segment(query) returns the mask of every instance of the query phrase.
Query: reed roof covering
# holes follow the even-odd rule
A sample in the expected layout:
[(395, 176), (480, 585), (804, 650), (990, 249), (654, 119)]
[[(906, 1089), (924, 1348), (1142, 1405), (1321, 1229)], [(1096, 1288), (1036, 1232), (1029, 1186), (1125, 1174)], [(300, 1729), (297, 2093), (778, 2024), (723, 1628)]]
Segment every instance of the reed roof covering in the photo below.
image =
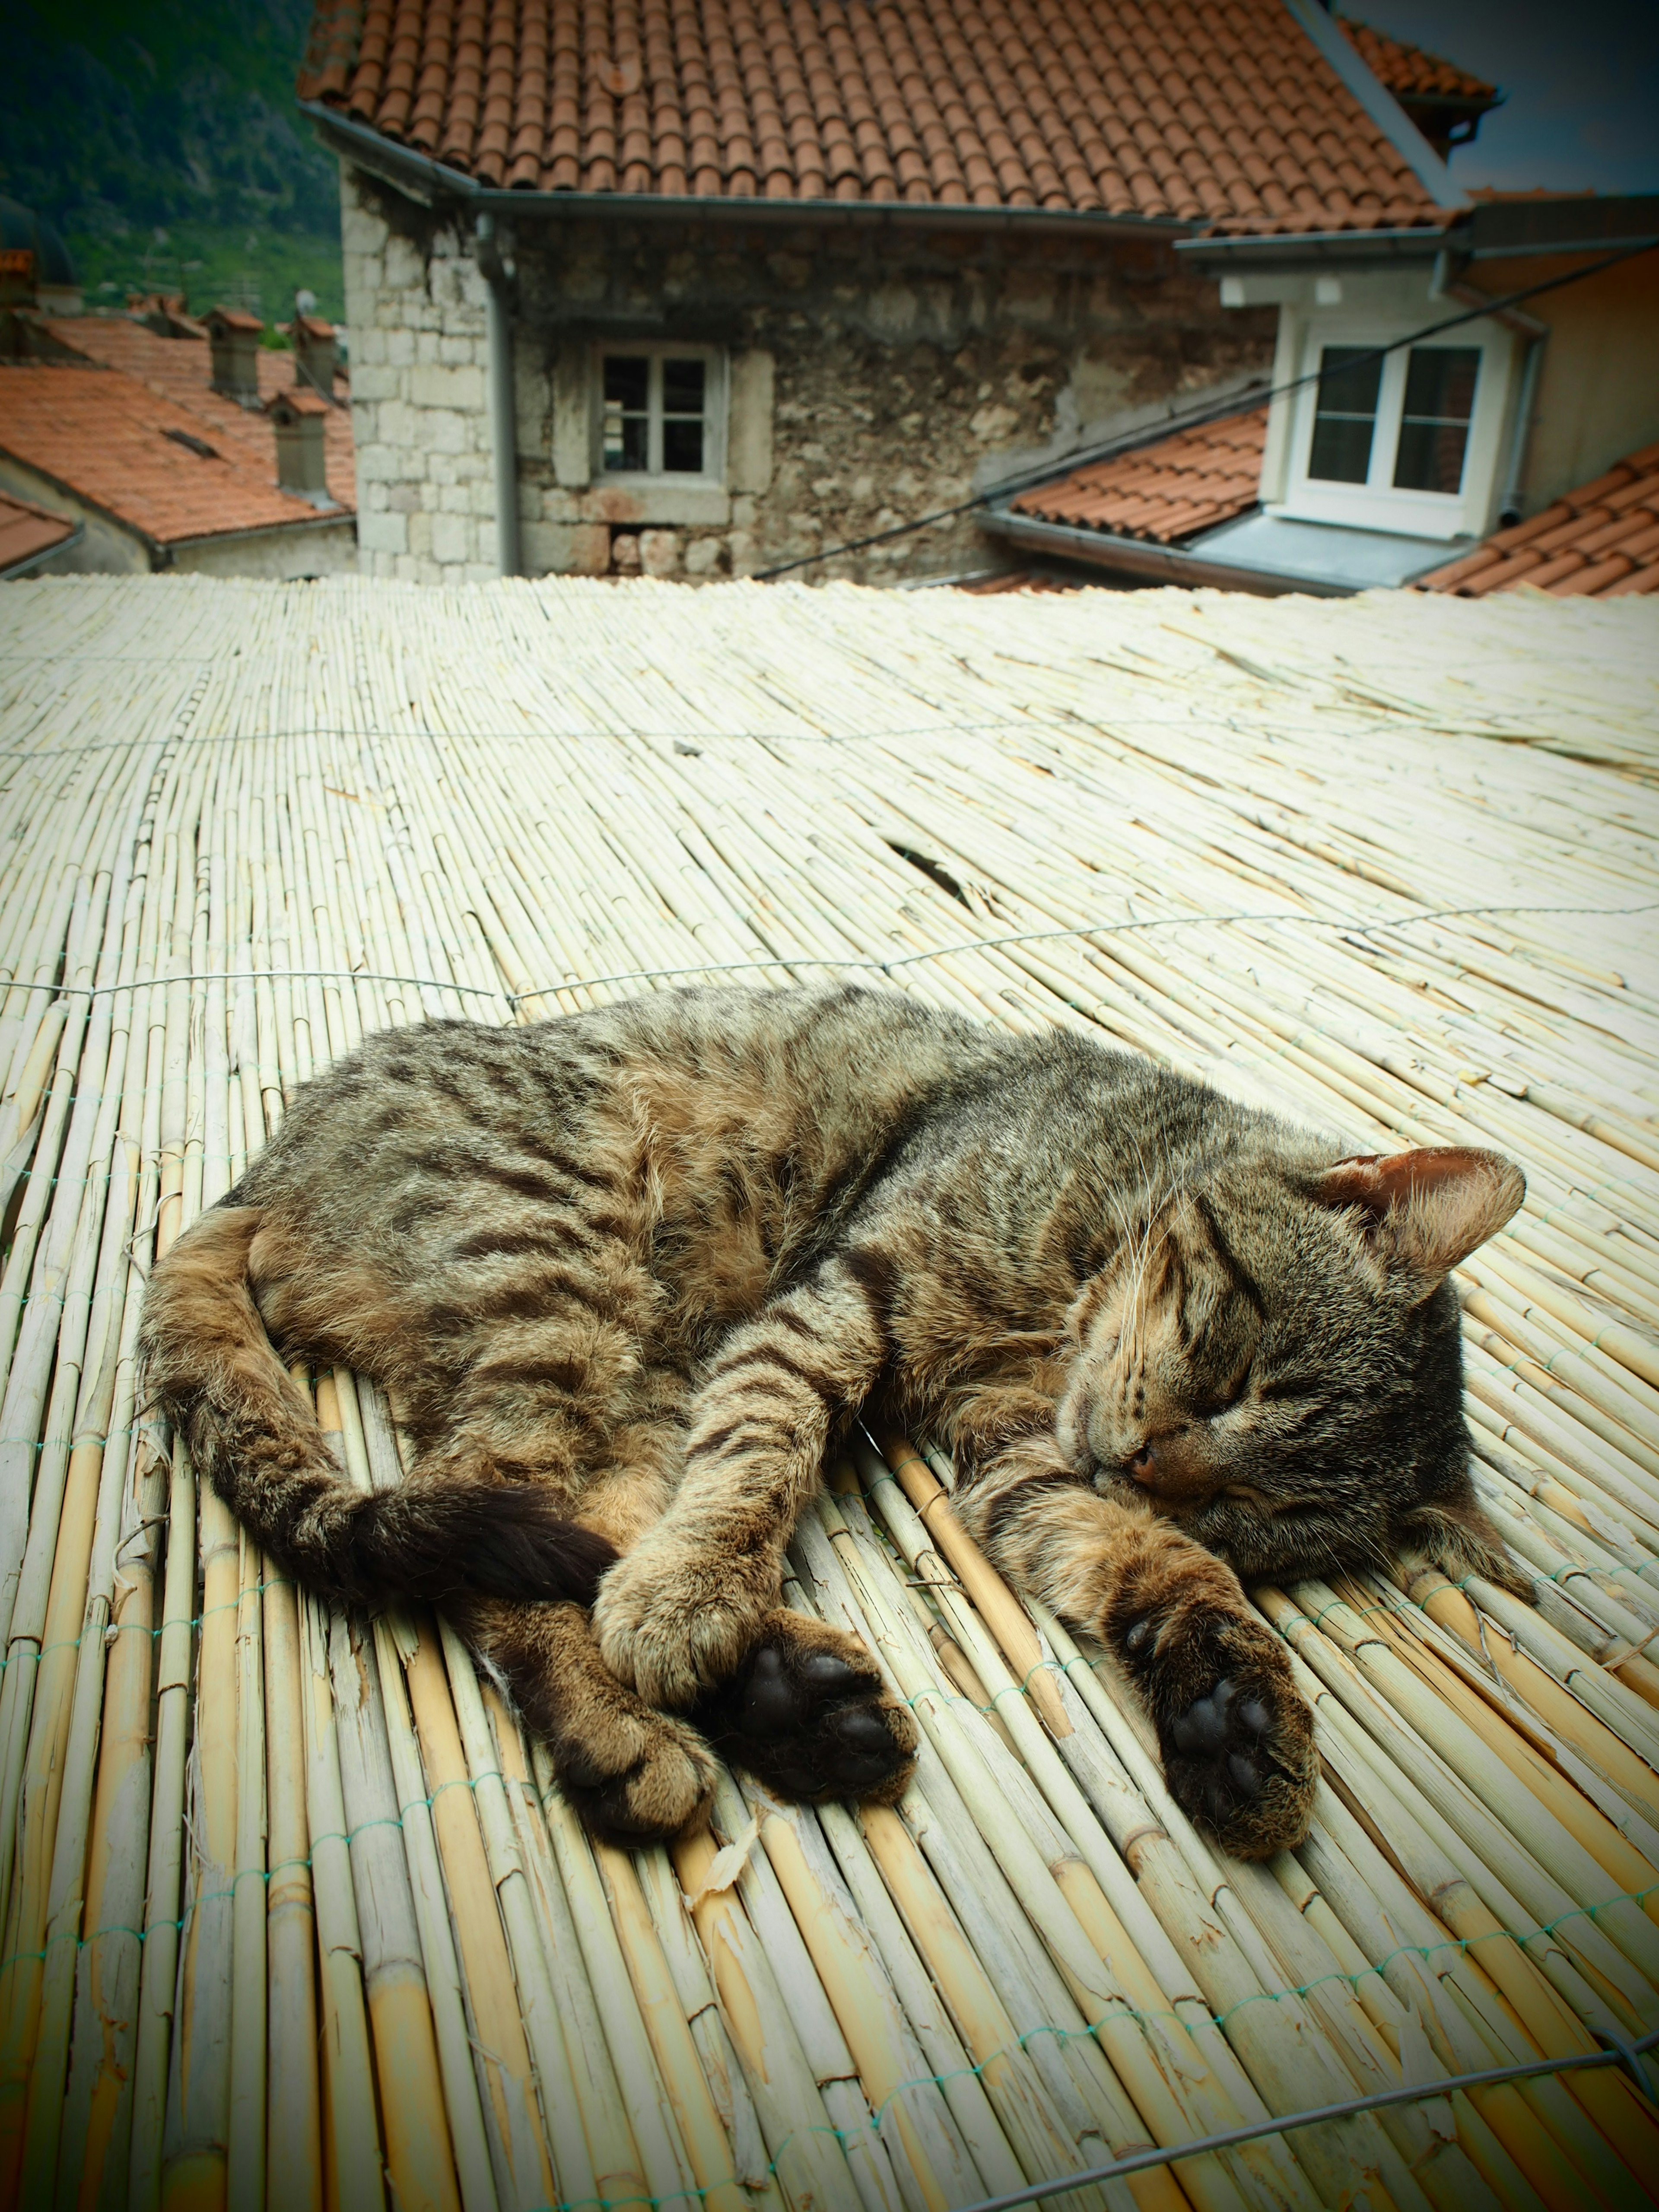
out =
[[(1535, 2061), (1584, 2062), (1659, 2027), (1659, 975), (1651, 951), (1659, 836), (1659, 624), (1646, 605), (1382, 595), (1321, 603), (1174, 593), (1003, 596), (562, 581), (459, 589), (87, 579), (12, 586), (0, 659), (0, 1158), (5, 1169), (0, 1443), (0, 2200), (23, 2204), (495, 2208), (707, 2205), (720, 2212), (930, 2212), (1404, 2084), (1422, 2095), (1046, 2199), (1127, 2212), (1640, 2206), (1659, 2152), (1644, 2060), (1433, 2095), (1451, 2077)], [(441, 1014), (507, 1023), (718, 970), (754, 984), (844, 974), (1025, 1030), (1083, 1028), (1383, 1151), (1406, 1142), (1494, 1144), (1526, 1164), (1526, 1210), (1461, 1272), (1476, 1480), (1538, 1589), (1535, 1610), (1485, 1584), (1376, 1572), (1255, 1592), (1316, 1704), (1327, 1778), (1308, 1844), (1263, 1867), (1220, 1861), (1169, 1800), (1145, 1722), (1100, 1650), (1017, 1603), (959, 1531), (929, 1439), (859, 1438), (795, 1541), (793, 1598), (866, 1633), (924, 1729), (919, 1779), (896, 1811), (788, 1808), (728, 1778), (711, 1836), (636, 1855), (587, 1844), (549, 1765), (432, 1616), (332, 1617), (273, 1574), (135, 1399), (134, 1327), (152, 1258), (230, 1184), (307, 1074), (373, 1028)], [(380, 1394), (339, 1370), (303, 1378), (356, 1482), (396, 1480), (399, 1439)]]

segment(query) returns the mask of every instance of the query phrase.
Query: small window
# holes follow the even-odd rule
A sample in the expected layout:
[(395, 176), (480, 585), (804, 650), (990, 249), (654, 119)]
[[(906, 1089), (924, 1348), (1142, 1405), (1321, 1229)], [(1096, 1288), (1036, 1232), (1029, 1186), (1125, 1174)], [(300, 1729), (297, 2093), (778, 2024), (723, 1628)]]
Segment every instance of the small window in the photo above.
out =
[(1413, 348), (1407, 371), (1402, 417), (1393, 480), (1395, 488), (1453, 495), (1460, 493), (1480, 360), (1479, 348)]
[(1322, 349), (1316, 415), (1308, 470), (1310, 477), (1350, 483), (1365, 483), (1370, 471), (1383, 358), (1376, 348), (1328, 345)]
[(707, 477), (716, 472), (714, 362), (707, 353), (665, 350), (606, 352), (602, 358), (603, 392), (600, 460), (606, 473)]

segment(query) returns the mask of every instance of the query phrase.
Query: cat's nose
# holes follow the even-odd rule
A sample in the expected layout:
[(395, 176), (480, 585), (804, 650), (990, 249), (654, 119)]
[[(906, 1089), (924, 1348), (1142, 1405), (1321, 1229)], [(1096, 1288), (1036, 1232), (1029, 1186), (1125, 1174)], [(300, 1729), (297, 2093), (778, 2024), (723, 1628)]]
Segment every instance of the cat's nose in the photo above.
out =
[(1127, 1470), (1134, 1480), (1144, 1486), (1150, 1486), (1155, 1483), (1157, 1475), (1157, 1464), (1154, 1452), (1150, 1443), (1145, 1443), (1126, 1462)]

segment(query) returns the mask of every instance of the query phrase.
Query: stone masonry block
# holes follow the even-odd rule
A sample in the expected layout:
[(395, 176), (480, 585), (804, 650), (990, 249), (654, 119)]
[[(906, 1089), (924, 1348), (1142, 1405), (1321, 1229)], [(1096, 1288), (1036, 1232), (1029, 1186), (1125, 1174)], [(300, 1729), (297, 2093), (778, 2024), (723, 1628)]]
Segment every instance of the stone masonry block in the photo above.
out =
[(399, 372), (387, 366), (367, 362), (354, 355), (351, 369), (351, 390), (354, 404), (360, 405), (364, 402), (398, 397)]
[(423, 288), (424, 270), (419, 249), (413, 242), (387, 232), (385, 247), (386, 289), (392, 290)]
[(435, 408), (453, 408), (481, 414), (484, 405), (484, 379), (477, 368), (446, 367), (434, 363), (416, 366), (410, 378), (410, 396), (418, 404)]
[(411, 367), (415, 360), (416, 334), (413, 330), (402, 327), (394, 327), (387, 331), (387, 346), (386, 359), (391, 364), (399, 367)]
[(372, 553), (398, 554), (407, 550), (408, 529), (406, 518), (403, 514), (387, 512), (384, 514), (366, 513), (359, 515), (359, 549)]
[(471, 443), (475, 432), (473, 424), (465, 415), (452, 408), (429, 407), (418, 410), (419, 437), (425, 448), (434, 454), (458, 456)]
[(461, 563), (473, 556), (475, 550), (474, 532), (469, 517), (440, 513), (430, 519), (432, 557), (446, 565)]

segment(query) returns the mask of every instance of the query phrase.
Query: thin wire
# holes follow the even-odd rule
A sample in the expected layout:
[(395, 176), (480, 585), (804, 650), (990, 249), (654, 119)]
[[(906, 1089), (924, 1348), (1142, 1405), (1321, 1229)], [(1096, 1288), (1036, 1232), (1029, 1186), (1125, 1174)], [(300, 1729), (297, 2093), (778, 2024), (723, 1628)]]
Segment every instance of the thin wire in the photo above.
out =
[(527, 1000), (629, 981), (743, 973), (776, 968), (847, 969), (884, 974), (929, 961), (1019, 945), (1088, 939), (1166, 928), (1253, 924), (1301, 924), (1368, 936), (1447, 920), (1514, 915), (1624, 918), (1659, 909), (1657, 900), (1621, 907), (1498, 905), (1438, 909), (1368, 919), (1323, 916), (1301, 910), (1190, 914), (1097, 923), (962, 941), (878, 960), (851, 954), (841, 957), (783, 951), (736, 962), (637, 969), (565, 979), (514, 993), (454, 981), (364, 970), (215, 970), (129, 980), (94, 987), (0, 978), (0, 1003), (10, 990), (93, 999), (119, 993), (246, 981), (269, 983), (313, 981), (371, 981), (495, 999), (514, 1007)]
[(1142, 2151), (962, 2207), (959, 2212), (1007, 2212), (1040, 2199), (1057, 2198), (1075, 2190), (1249, 2142), (1264, 2136), (1364, 2112), (1537, 2076), (1620, 2065), (1632, 2074), (1640, 2094), (1650, 2101), (1651, 2094), (1638, 2061), (1659, 2043), (1659, 2031), (1631, 2043), (1617, 2041), (1611, 2049), (1552, 2060), (1547, 2058), (1446, 2077), (1437, 2082), (1413, 2083), (1215, 2132), (1179, 2145)]
[[(1233, 418), (1321, 380), (1322, 372), (1315, 370), (1277, 386), (1248, 390), (1226, 400), (1165, 416), (1160, 422), (1045, 462), (1041, 465), (1002, 479), (971, 498), (908, 522), (755, 572), (754, 580), (769, 580), (805, 567), (896, 539), (987, 506), (998, 499), (1071, 474), (1082, 467), (1162, 441), (1171, 434)], [(1356, 369), (1438, 334), (1499, 313), (1538, 295), (1578, 283), (1638, 255), (1655, 250), (1659, 241), (1650, 240), (1624, 248), (1580, 270), (1519, 289), (1424, 327), (1398, 340), (1362, 351), (1344, 365)]]

